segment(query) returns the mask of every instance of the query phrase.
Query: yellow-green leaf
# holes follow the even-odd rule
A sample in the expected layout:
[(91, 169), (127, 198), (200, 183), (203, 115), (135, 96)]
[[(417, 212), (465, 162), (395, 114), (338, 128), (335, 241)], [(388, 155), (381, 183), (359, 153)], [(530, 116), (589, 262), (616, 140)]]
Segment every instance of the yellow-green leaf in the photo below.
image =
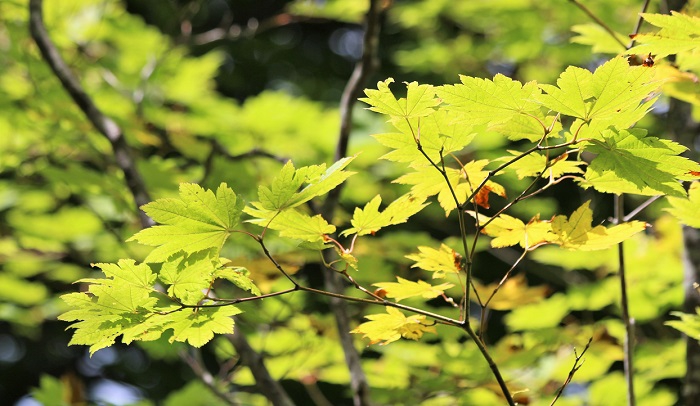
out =
[(365, 89), (366, 98), (358, 99), (370, 105), (369, 109), (376, 112), (389, 115), (393, 119), (423, 117), (431, 114), (435, 111), (434, 107), (440, 103), (439, 99), (435, 98), (435, 92), (433, 86), (429, 85), (420, 85), (416, 82), (406, 83), (407, 89), (407, 97), (398, 99), (394, 95), (389, 88), (389, 84), (394, 82), (394, 78), (389, 78), (384, 81), (377, 83), (377, 90), (371, 89)]
[[(495, 248), (500, 248), (512, 246), (518, 244), (524, 249), (529, 250), (542, 244), (551, 242), (554, 237), (551, 233), (551, 226), (550, 222), (540, 220), (538, 216), (534, 217), (526, 224), (521, 220), (505, 214), (500, 214), (485, 227), (482, 232), (492, 237), (491, 246)], [(490, 218), (481, 214), (478, 215), (472, 211), (466, 212), (476, 219), (478, 218), (479, 224), (483, 224), (490, 220)]]
[(397, 277), (398, 282), (375, 283), (373, 285), (385, 290), (387, 297), (396, 299), (397, 302), (410, 297), (419, 296), (427, 299), (431, 299), (443, 295), (444, 291), (454, 286), (452, 283), (445, 283), (433, 286), (426, 282), (420, 280), (415, 282), (407, 280), (401, 277)]
[(363, 337), (369, 339), (371, 344), (381, 343), (381, 345), (388, 344), (401, 338), (402, 337), (415, 340), (421, 338), (425, 332), (436, 333), (435, 327), (430, 323), (425, 321), (425, 316), (421, 315), (414, 315), (407, 317), (401, 312), (395, 308), (391, 307), (386, 307), (386, 314), (373, 314), (365, 317), (371, 321), (361, 324), (350, 333), (363, 334)]
[(671, 206), (670, 208), (664, 209), (677, 218), (684, 224), (696, 228), (700, 228), (700, 180), (692, 183), (689, 189), (689, 194), (688, 198), (670, 197), (667, 198)]
[(568, 217), (561, 215), (554, 218), (551, 225), (552, 233), (556, 235), (556, 239), (552, 241), (564, 248), (575, 250), (589, 251), (606, 249), (644, 230), (649, 225), (640, 221), (633, 221), (621, 224), (608, 228), (601, 225), (594, 227), (592, 225), (592, 212), (589, 206), (591, 201), (587, 201)]
[(416, 267), (424, 270), (433, 272), (433, 278), (444, 278), (446, 273), (460, 273), (462, 256), (446, 245), (442, 243), (439, 249), (423, 246), (418, 247), (419, 253), (407, 255), (406, 258), (416, 261), (411, 267), (414, 268)]

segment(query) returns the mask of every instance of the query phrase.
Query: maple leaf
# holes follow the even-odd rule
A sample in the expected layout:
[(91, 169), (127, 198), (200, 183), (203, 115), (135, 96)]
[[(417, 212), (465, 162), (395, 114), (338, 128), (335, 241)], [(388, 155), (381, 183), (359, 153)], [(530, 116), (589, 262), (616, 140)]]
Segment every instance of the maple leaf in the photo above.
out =
[(164, 329), (173, 329), (173, 335), (169, 340), (171, 343), (175, 341), (186, 342), (195, 347), (201, 347), (212, 339), (215, 334), (233, 334), (234, 328), (234, 319), (230, 317), (243, 312), (235, 306), (223, 306), (212, 308), (201, 308), (193, 310), (186, 309), (182, 311), (171, 313), (166, 316), (167, 322), (163, 324)]
[(180, 187), (180, 197), (160, 199), (142, 206), (143, 210), (155, 221), (161, 224), (142, 230), (126, 241), (131, 241), (135, 240), (142, 244), (157, 247), (146, 257), (145, 262), (162, 262), (178, 251), (193, 252), (214, 248), (219, 250), (238, 223), (242, 209), (243, 203), (225, 183), (220, 184), (215, 196), (212, 191), (206, 190), (195, 184), (182, 183)]
[(397, 277), (398, 282), (376, 283), (372, 285), (383, 289), (386, 293), (386, 297), (395, 298), (397, 302), (410, 297), (420, 296), (426, 299), (431, 299), (443, 295), (444, 291), (454, 286), (452, 283), (445, 283), (433, 286), (423, 281), (410, 281), (400, 277)]
[(446, 273), (459, 273), (461, 266), (461, 256), (455, 251), (446, 245), (442, 243), (439, 249), (423, 246), (418, 247), (419, 253), (407, 255), (405, 257), (416, 262), (410, 267), (415, 268), (420, 268), (424, 270), (433, 272), (433, 278), (444, 278)]
[(355, 209), (351, 223), (353, 227), (343, 231), (341, 234), (345, 236), (352, 234), (356, 234), (360, 236), (374, 233), (384, 227), (399, 224), (406, 222), (408, 218), (417, 213), (429, 204), (425, 202), (425, 198), (419, 198), (411, 194), (407, 194), (398, 198), (388, 206), (380, 213), (379, 206), (382, 198), (378, 195), (365, 205), (363, 209), (357, 208)]
[(671, 15), (647, 13), (641, 13), (643, 19), (652, 25), (661, 28), (657, 33), (638, 34), (634, 39), (639, 44), (627, 51), (632, 54), (636, 53), (645, 55), (650, 53), (654, 55), (658, 58), (662, 58), (669, 55), (700, 49), (700, 18), (695, 16), (680, 13), (675, 11), (671, 11)]
[(445, 156), (453, 152), (460, 151), (472, 141), (476, 135), (470, 126), (455, 122), (455, 113), (442, 109), (429, 116), (398, 121), (393, 123), (398, 132), (379, 134), (372, 135), (380, 144), (392, 149), (380, 158), (390, 161), (409, 163), (411, 167), (418, 167), (428, 165), (427, 161), (419, 149), (417, 143), (420, 142), (421, 148), (434, 162), (438, 162)]
[(94, 265), (102, 270), (107, 278), (101, 279), (83, 279), (78, 282), (91, 283), (87, 292), (71, 293), (60, 297), (72, 309), (58, 316), (59, 321), (79, 321), (67, 327), (75, 330), (69, 345), (89, 345), (91, 354), (100, 349), (112, 345), (117, 337), (127, 328), (137, 326), (144, 322), (156, 308), (157, 300), (153, 286), (157, 277), (147, 264), (136, 264), (134, 260), (124, 259), (115, 264), (102, 263)]
[[(343, 171), (355, 157), (342, 158), (327, 169), (325, 164), (308, 166), (295, 169), (293, 163), (289, 160), (282, 168), (269, 187), (262, 185), (258, 187), (259, 208), (273, 211), (296, 207), (318, 196), (325, 194), (343, 182), (355, 172)], [(301, 190), (298, 189), (305, 183), (309, 184)]]
[(583, 251), (603, 250), (617, 244), (646, 229), (649, 224), (639, 221), (633, 221), (617, 225), (607, 228), (601, 225), (594, 227), (592, 225), (592, 211), (589, 207), (591, 201), (587, 201), (571, 214), (568, 218), (564, 215), (560, 215), (553, 218), (551, 224), (552, 233), (557, 237), (552, 241), (564, 248)]
[(244, 211), (255, 218), (246, 221), (247, 222), (279, 231), (281, 236), (312, 242), (317, 242), (323, 240), (324, 235), (331, 234), (336, 231), (336, 227), (330, 224), (320, 215), (310, 216), (296, 209), (287, 209), (283, 211), (273, 211), (262, 209), (259, 202), (255, 202), (250, 206), (246, 207)]
[(371, 344), (382, 343), (379, 345), (385, 345), (398, 340), (402, 337), (417, 340), (426, 332), (436, 333), (435, 327), (426, 323), (424, 315), (414, 315), (407, 317), (397, 309), (390, 307), (385, 307), (387, 314), (374, 314), (366, 316), (370, 321), (361, 324), (350, 333), (363, 334), (363, 337), (369, 339)]
[(646, 131), (638, 129), (616, 131), (610, 128), (602, 133), (603, 142), (597, 141), (584, 147), (586, 151), (598, 154), (587, 168), (584, 186), (593, 186), (597, 191), (612, 193), (631, 193), (645, 195), (659, 195), (663, 194), (682, 197), (687, 194), (678, 181), (693, 179), (692, 172), (700, 170), (700, 164), (678, 155), (687, 149), (676, 142), (646, 136)]
[(700, 228), (700, 182), (697, 181), (692, 183), (689, 189), (689, 194), (687, 198), (671, 197), (667, 197), (671, 207), (665, 209), (684, 224), (696, 228)]
[(535, 98), (541, 93), (535, 81), (523, 84), (498, 73), (492, 80), (471, 77), (460, 75), (461, 84), (440, 86), (436, 90), (438, 95), (446, 104), (445, 109), (459, 113), (461, 121), (470, 125), (486, 125), (487, 130), (496, 131), (507, 135), (509, 139), (516, 140), (525, 138), (531, 140), (539, 139), (543, 134), (543, 127), (541, 123), (546, 118)]
[(646, 67), (633, 67), (628, 64), (625, 58), (620, 56), (612, 59), (599, 67), (592, 73), (586, 69), (570, 66), (561, 74), (557, 81), (557, 86), (543, 84), (539, 86), (546, 93), (538, 96), (538, 100), (549, 109), (574, 117), (580, 118), (586, 122), (596, 119), (612, 119), (630, 110), (639, 109), (641, 101), (660, 85), (653, 80), (654, 70)]
[[(557, 179), (567, 174), (583, 174), (584, 172), (579, 166), (586, 164), (581, 161), (567, 160), (568, 154), (567, 152), (549, 161), (549, 166), (543, 171), (548, 162), (546, 155), (534, 152), (519, 159), (508, 166), (508, 170), (514, 170), (519, 179), (530, 177), (539, 176), (543, 178), (548, 178)], [(512, 150), (507, 150), (512, 156), (505, 156), (496, 160), (506, 162), (513, 160), (513, 157), (521, 156), (521, 152)]]
[(209, 250), (189, 254), (182, 251), (171, 256), (163, 264), (159, 273), (159, 279), (167, 285), (170, 285), (167, 290), (168, 295), (177, 298), (182, 304), (195, 305), (205, 297), (203, 291), (211, 287), (214, 278), (213, 276), (215, 268), (213, 261), (216, 254)]
[(377, 82), (377, 90), (371, 89), (365, 89), (366, 98), (360, 98), (359, 100), (370, 105), (369, 110), (377, 112), (391, 116), (393, 120), (428, 116), (434, 112), (434, 108), (440, 103), (439, 99), (435, 98), (435, 92), (433, 86), (429, 85), (420, 85), (416, 82), (406, 83), (407, 89), (407, 94), (406, 98), (397, 99), (389, 88), (389, 84), (394, 82), (394, 78), (389, 78), (384, 81)]
[[(455, 196), (460, 204), (464, 204), (476, 186), (480, 184), (488, 176), (488, 172), (482, 169), (490, 162), (486, 159), (468, 162), (462, 169), (445, 168), (447, 180), (435, 168), (427, 166), (417, 169), (413, 172), (403, 175), (392, 182), (396, 183), (413, 185), (410, 192), (415, 196), (427, 198), (436, 194), (440, 206), (446, 211), (446, 216), (457, 207)], [(505, 197), (506, 193), (504, 188), (499, 184), (490, 180), (485, 183), (486, 191)], [(477, 203), (488, 203), (488, 198), (482, 193)], [(450, 189), (450, 185), (454, 193), (454, 197)]]
[(221, 266), (213, 273), (216, 278), (224, 279), (232, 283), (236, 286), (243, 290), (248, 291), (254, 295), (258, 296), (262, 293), (250, 277), (250, 271), (243, 267), (233, 265), (226, 259), (220, 258)]
[[(527, 250), (533, 249), (543, 243), (550, 243), (554, 237), (551, 233), (551, 226), (549, 222), (540, 220), (538, 216), (533, 217), (527, 224), (520, 220), (511, 216), (505, 214), (501, 214), (492, 220), (481, 232), (493, 238), (490, 245), (495, 248), (500, 248), (512, 246), (517, 244)], [(485, 223), (491, 219), (484, 215), (476, 213), (472, 211), (467, 211), (471, 216), (478, 219), (480, 223)]]

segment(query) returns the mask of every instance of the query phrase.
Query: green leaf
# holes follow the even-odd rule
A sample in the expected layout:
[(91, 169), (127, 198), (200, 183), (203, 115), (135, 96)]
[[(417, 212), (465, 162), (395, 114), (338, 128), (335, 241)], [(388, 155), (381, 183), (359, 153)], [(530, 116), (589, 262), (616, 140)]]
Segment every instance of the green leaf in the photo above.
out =
[(444, 278), (446, 273), (460, 273), (461, 265), (462, 256), (445, 244), (441, 244), (439, 249), (423, 246), (418, 247), (419, 253), (406, 255), (406, 258), (416, 261), (411, 267), (433, 272), (433, 278)]
[(173, 328), (173, 335), (170, 339), (171, 343), (175, 341), (186, 342), (195, 347), (201, 347), (212, 339), (215, 334), (233, 334), (234, 326), (234, 321), (232, 317), (242, 312), (241, 310), (234, 306), (222, 306), (224, 307), (206, 308), (201, 308), (193, 310), (185, 310), (169, 314), (168, 321), (164, 326), (167, 329)]
[[(347, 157), (340, 160), (326, 170), (325, 164), (302, 167), (296, 170), (291, 160), (286, 163), (269, 187), (263, 185), (259, 186), (258, 195), (261, 207), (267, 210), (282, 210), (299, 206), (315, 197), (325, 194), (343, 182), (355, 172), (342, 171), (355, 157)], [(299, 188), (305, 183), (309, 184), (299, 192)]]
[(544, 116), (541, 111), (541, 106), (535, 99), (541, 92), (535, 82), (530, 82), (523, 84), (498, 73), (492, 80), (471, 77), (460, 75), (461, 84), (451, 85), (445, 85), (437, 88), (437, 94), (447, 105), (445, 109), (459, 113), (460, 120), (471, 125), (478, 125), (485, 124), (489, 130), (496, 130), (515, 140), (525, 138), (532, 140), (541, 138), (546, 128), (542, 123)]
[(679, 181), (693, 179), (693, 172), (700, 173), (700, 164), (679, 156), (686, 148), (674, 142), (646, 136), (646, 131), (637, 129), (616, 131), (610, 128), (602, 133), (603, 141), (586, 145), (585, 150), (598, 155), (587, 168), (584, 186), (592, 186), (600, 192), (613, 193), (630, 193), (644, 195), (666, 195), (684, 197), (686, 193)]
[(176, 298), (184, 304), (190, 305), (194, 305), (204, 298), (203, 291), (210, 288), (213, 281), (214, 267), (212, 256), (216, 256), (211, 250), (207, 250), (189, 254), (182, 252), (177, 253), (168, 258), (163, 264), (159, 274), (159, 279), (167, 285), (170, 285), (167, 290), (168, 295)]
[(630, 66), (624, 57), (616, 57), (597, 68), (594, 73), (578, 67), (569, 67), (562, 73), (557, 81), (557, 86), (547, 85), (539, 85), (546, 94), (539, 95), (538, 100), (545, 106), (553, 110), (569, 116), (580, 118), (586, 122), (596, 119), (612, 119), (625, 112), (638, 109), (641, 101), (659, 86), (658, 82), (653, 81), (654, 69), (640, 66)]
[(401, 277), (397, 277), (398, 282), (376, 283), (372, 286), (376, 286), (386, 291), (386, 297), (395, 298), (397, 302), (410, 297), (420, 296), (426, 299), (430, 299), (435, 298), (444, 294), (444, 291), (454, 286), (452, 283), (445, 283), (438, 285), (430, 285), (430, 284), (420, 280), (415, 282), (407, 280)]
[(667, 198), (671, 206), (670, 208), (664, 209), (680, 220), (683, 224), (700, 229), (700, 182), (697, 181), (692, 183), (689, 189), (689, 194), (688, 198), (670, 197)]
[(381, 202), (381, 198), (378, 194), (371, 201), (367, 203), (363, 209), (357, 208), (355, 209), (351, 223), (353, 227), (343, 231), (341, 234), (345, 236), (353, 234), (360, 236), (374, 233), (384, 227), (404, 223), (407, 219), (421, 210), (428, 205), (423, 198), (418, 198), (409, 193), (400, 197), (393, 202), (380, 213), (379, 206)]
[(380, 157), (386, 160), (409, 163), (413, 168), (428, 165), (429, 163), (418, 148), (417, 140), (419, 141), (422, 149), (433, 161), (437, 162), (450, 153), (460, 151), (472, 141), (476, 135), (469, 125), (455, 122), (457, 114), (441, 109), (430, 116), (399, 121), (392, 123), (399, 132), (372, 135), (378, 142), (393, 150)]
[(700, 18), (698, 17), (672, 11), (670, 15), (661, 14), (643, 13), (641, 15), (646, 21), (652, 25), (661, 28), (657, 33), (647, 34), (640, 34), (635, 37), (635, 41), (639, 44), (627, 51), (630, 53), (637, 53), (645, 55), (650, 53), (660, 58), (670, 55), (698, 49), (700, 48)]
[(134, 240), (146, 245), (157, 247), (146, 257), (145, 262), (164, 262), (169, 257), (179, 251), (184, 251), (189, 253), (214, 248), (218, 251), (230, 234), (238, 224), (243, 204), (226, 184), (222, 183), (216, 191), (216, 196), (211, 190), (205, 190), (198, 185), (185, 183), (180, 185), (180, 199), (170, 198), (156, 200), (143, 206), (143, 210), (155, 221), (162, 224), (142, 230), (132, 237), (128, 241)]
[(361, 334), (370, 340), (370, 344), (375, 344), (381, 342), (381, 346), (398, 340), (402, 337), (417, 340), (426, 332), (436, 333), (435, 327), (431, 325), (426, 325), (425, 316), (421, 315), (414, 315), (407, 317), (398, 310), (392, 307), (385, 307), (387, 314), (373, 314), (365, 317), (371, 321), (361, 324), (350, 333)]
[(592, 225), (592, 211), (589, 207), (591, 201), (587, 201), (576, 210), (568, 217), (561, 215), (554, 218), (551, 223), (551, 232), (557, 236), (551, 241), (567, 249), (584, 251), (603, 250), (617, 244), (646, 229), (649, 225), (640, 221), (633, 221), (624, 223), (607, 228), (601, 225), (594, 227)]
[[(507, 169), (515, 171), (519, 179), (527, 177), (541, 176), (543, 178), (557, 179), (567, 174), (582, 174), (585, 172), (579, 167), (585, 163), (581, 161), (568, 160), (568, 153), (565, 153), (548, 161), (547, 155), (534, 152), (523, 157), (509, 165)], [(514, 157), (520, 156), (522, 152), (511, 150), (507, 150), (512, 156), (505, 156), (496, 160), (503, 162), (507, 162), (512, 161)]]
[(250, 273), (248, 269), (242, 267), (225, 265), (216, 270), (214, 274), (215, 277), (227, 280), (243, 290), (248, 291), (258, 297), (261, 293), (259, 289), (250, 277), (249, 278)]
[(335, 233), (336, 227), (330, 224), (320, 215), (316, 215), (312, 217), (296, 209), (287, 209), (283, 211), (271, 211), (260, 208), (260, 203), (254, 202), (251, 207), (249, 206), (245, 208), (245, 212), (255, 218), (247, 221), (253, 224), (279, 231), (281, 236), (298, 239), (310, 242), (314, 242), (323, 241), (325, 235)]
[[(468, 162), (462, 169), (445, 168), (447, 179), (435, 168), (431, 166), (422, 167), (395, 180), (395, 183), (412, 185), (411, 194), (421, 198), (427, 198), (436, 194), (440, 205), (445, 211), (447, 216), (453, 210), (457, 208), (457, 204), (464, 204), (473, 191), (488, 175), (488, 171), (482, 170), (490, 162), (486, 159)], [(492, 192), (505, 198), (505, 189), (499, 184), (489, 180), (475, 197), (477, 203), (488, 209), (488, 195)]]
[(389, 84), (394, 82), (394, 78), (389, 78), (384, 81), (377, 83), (377, 90), (371, 89), (365, 89), (366, 98), (360, 98), (359, 100), (370, 105), (370, 110), (391, 116), (393, 120), (422, 117), (432, 114), (435, 110), (434, 108), (440, 103), (439, 99), (435, 98), (435, 91), (431, 85), (420, 85), (416, 82), (406, 83), (407, 89), (407, 98), (401, 98), (397, 100), (389, 88)]

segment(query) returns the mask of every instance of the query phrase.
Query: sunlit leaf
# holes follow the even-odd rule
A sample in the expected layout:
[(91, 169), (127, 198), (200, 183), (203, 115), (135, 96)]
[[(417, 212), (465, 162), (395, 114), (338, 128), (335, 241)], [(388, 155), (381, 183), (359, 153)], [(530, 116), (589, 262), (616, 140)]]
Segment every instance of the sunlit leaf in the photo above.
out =
[(397, 309), (392, 307), (386, 307), (386, 314), (373, 314), (365, 317), (371, 321), (361, 324), (350, 333), (363, 334), (363, 337), (369, 339), (371, 344), (381, 343), (383, 345), (396, 341), (402, 337), (415, 340), (419, 339), (427, 332), (435, 333), (436, 331), (432, 323), (425, 321), (425, 316), (421, 315), (414, 315), (407, 317)]
[(684, 224), (696, 228), (700, 228), (700, 182), (696, 181), (691, 184), (687, 198), (671, 197), (667, 198), (671, 206), (672, 207), (665, 209), (677, 218)]
[[(501, 214), (490, 222), (482, 231), (484, 233), (494, 238), (491, 242), (491, 246), (495, 248), (500, 248), (512, 246), (517, 244), (527, 250), (531, 249), (541, 244), (550, 242), (556, 237), (551, 234), (551, 225), (549, 221), (541, 221), (538, 216), (533, 218), (526, 224), (520, 220), (511, 216), (505, 214)], [(481, 214), (477, 214), (471, 211), (466, 212), (479, 221), (479, 224), (484, 224), (491, 219)]]
[(416, 261), (411, 267), (416, 267), (424, 270), (433, 272), (433, 278), (444, 278), (446, 273), (460, 273), (462, 256), (446, 245), (442, 243), (439, 249), (423, 246), (418, 247), (419, 253), (407, 255), (406, 258)]
[[(557, 179), (567, 174), (583, 174), (584, 172), (580, 167), (585, 163), (577, 160), (570, 160), (567, 153), (548, 159), (546, 155), (534, 152), (523, 157), (509, 165), (507, 169), (515, 171), (519, 179), (527, 177), (539, 176), (546, 178)], [(506, 156), (499, 159), (499, 161), (508, 162), (521, 155), (520, 151), (509, 150), (510, 156)]]
[(143, 244), (157, 247), (147, 257), (145, 262), (162, 262), (177, 251), (193, 252), (205, 250), (211, 248), (220, 249), (224, 242), (237, 225), (242, 209), (243, 203), (225, 183), (221, 183), (215, 194), (209, 190), (205, 190), (198, 185), (185, 183), (180, 185), (180, 198), (159, 199), (143, 206), (143, 210), (155, 221), (161, 224), (142, 230), (129, 239)]
[(444, 291), (454, 286), (452, 283), (445, 283), (438, 285), (430, 285), (430, 284), (420, 280), (415, 282), (407, 280), (401, 277), (397, 277), (398, 282), (375, 283), (373, 285), (385, 290), (386, 294), (386, 297), (395, 298), (397, 302), (410, 297), (420, 296), (426, 299), (431, 299), (443, 295)]
[(434, 107), (440, 103), (439, 99), (435, 98), (435, 89), (430, 85), (420, 85), (416, 82), (407, 83), (407, 94), (406, 98), (400, 98), (397, 100), (389, 88), (389, 84), (394, 82), (394, 78), (389, 78), (384, 81), (377, 83), (377, 90), (371, 89), (365, 89), (366, 98), (358, 99), (370, 105), (369, 109), (376, 112), (389, 115), (393, 118), (410, 118), (423, 117), (431, 114), (435, 111)]
[(637, 129), (616, 131), (610, 128), (602, 133), (604, 142), (590, 143), (585, 150), (599, 155), (588, 166), (585, 176), (586, 182), (599, 191), (611, 193), (631, 193), (645, 195), (660, 195), (665, 194), (682, 197), (687, 194), (678, 180), (689, 180), (695, 177), (694, 173), (700, 173), (700, 164), (678, 155), (687, 149), (672, 141), (646, 136), (646, 131)]
[[(261, 185), (258, 192), (261, 207), (267, 210), (282, 210), (299, 206), (315, 197), (325, 194), (343, 182), (354, 173), (343, 170), (355, 157), (349, 157), (341, 159), (326, 170), (325, 164), (320, 165), (308, 166), (295, 169), (290, 160), (284, 166), (269, 187)], [(309, 184), (301, 190), (298, 189), (305, 183)]]
[(406, 194), (397, 199), (380, 212), (379, 207), (382, 198), (379, 195), (375, 196), (371, 201), (367, 203), (363, 209), (357, 208), (355, 209), (351, 223), (353, 227), (343, 231), (340, 235), (347, 235), (356, 234), (359, 236), (374, 233), (384, 227), (406, 222), (408, 218), (420, 211), (427, 205), (424, 198), (419, 198), (410, 194)]
[(660, 85), (653, 81), (654, 72), (652, 68), (630, 66), (624, 57), (616, 57), (596, 69), (594, 73), (578, 67), (569, 67), (562, 73), (557, 81), (557, 86), (547, 85), (539, 85), (546, 93), (539, 96), (540, 102), (547, 107), (563, 114), (589, 121), (595, 119), (608, 119), (628, 110), (634, 110), (638, 108), (640, 102)]
[(163, 264), (159, 274), (159, 279), (168, 286), (167, 290), (168, 295), (178, 298), (183, 304), (194, 305), (204, 298), (204, 290), (210, 288), (213, 281), (213, 274), (215, 269), (212, 256), (212, 250), (210, 250), (189, 254), (182, 252), (177, 253), (172, 256)]
[(700, 17), (680, 13), (676, 11), (671, 11), (671, 15), (647, 13), (641, 14), (645, 21), (652, 25), (660, 28), (659, 32), (646, 34), (639, 34), (634, 38), (638, 45), (627, 51), (630, 53), (637, 53), (646, 55), (650, 53), (660, 58), (670, 55), (688, 51), (700, 49)]
[(245, 208), (245, 212), (255, 218), (247, 221), (249, 222), (264, 227), (279, 231), (281, 236), (298, 239), (310, 242), (315, 242), (322, 241), (325, 235), (334, 233), (336, 229), (335, 225), (330, 224), (320, 215), (311, 216), (296, 209), (287, 209), (283, 211), (271, 211), (260, 208), (260, 203), (254, 202), (252, 205)]
[(632, 221), (617, 225), (607, 228), (601, 225), (592, 227), (592, 211), (589, 207), (591, 201), (587, 201), (568, 217), (562, 215), (554, 217), (551, 223), (551, 232), (556, 235), (554, 242), (564, 248), (576, 250), (590, 251), (606, 249), (625, 240), (633, 235), (645, 230), (648, 225), (640, 221)]

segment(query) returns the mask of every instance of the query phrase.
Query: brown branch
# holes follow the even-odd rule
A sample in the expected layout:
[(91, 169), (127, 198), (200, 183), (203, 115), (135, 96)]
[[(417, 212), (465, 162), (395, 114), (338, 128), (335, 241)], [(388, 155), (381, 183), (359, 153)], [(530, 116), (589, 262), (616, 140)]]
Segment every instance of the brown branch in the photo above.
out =
[(632, 48), (635, 44), (636, 40), (635, 39), (636, 36), (639, 32), (641, 28), (643, 21), (642, 13), (645, 13), (648, 8), (650, 1), (651, 0), (645, 0), (645, 2), (642, 7), (642, 10), (639, 16), (633, 32), (630, 36), (632, 38), (630, 42), (627, 46), (627, 50), (628, 49)]
[(112, 147), (116, 163), (124, 174), (127, 185), (135, 201), (141, 224), (144, 228), (151, 226), (153, 222), (145, 213), (137, 208), (151, 201), (144, 183), (137, 169), (129, 147), (121, 130), (117, 124), (100, 110), (86, 93), (65, 62), (50, 38), (43, 20), (42, 0), (30, 0), (29, 7), (30, 18), (29, 23), (31, 35), (38, 47), (42, 56), (75, 103), (83, 112), (94, 127), (98, 131), (108, 139)]
[(259, 391), (275, 406), (293, 406), (294, 403), (279, 382), (272, 377), (264, 364), (263, 356), (253, 349), (240, 329), (237, 323), (234, 328), (234, 333), (226, 336), (233, 345), (240, 357), (244, 365), (248, 366), (254, 378)]
[(204, 365), (201, 358), (201, 354), (198, 349), (192, 349), (195, 354), (190, 354), (186, 352), (180, 353), (180, 358), (184, 360), (190, 367), (200, 381), (216, 396), (228, 405), (237, 405), (237, 402), (230, 398), (228, 394), (219, 388), (214, 378)]
[[(361, 60), (357, 63), (341, 97), (340, 106), (341, 121), (334, 162), (346, 156), (352, 125), (353, 106), (367, 79), (378, 65), (377, 51), (381, 21), (382, 7), (380, 0), (370, 0), (365, 22), (365, 29), (363, 43), (363, 54)], [(345, 355), (345, 360), (351, 376), (351, 385), (353, 393), (353, 401), (355, 406), (370, 405), (369, 385), (365, 374), (361, 366), (360, 356), (354, 345), (350, 330), (350, 319), (347, 309), (347, 303), (340, 298), (332, 297), (330, 301), (331, 308), (335, 318), (340, 341)], [(343, 186), (340, 186), (330, 192), (321, 209), (321, 213), (324, 218), (332, 218)], [(332, 293), (339, 293), (343, 291), (343, 280), (336, 272), (326, 269), (324, 273), (325, 289)], [(326, 264), (331, 262), (330, 257), (325, 257)]]

